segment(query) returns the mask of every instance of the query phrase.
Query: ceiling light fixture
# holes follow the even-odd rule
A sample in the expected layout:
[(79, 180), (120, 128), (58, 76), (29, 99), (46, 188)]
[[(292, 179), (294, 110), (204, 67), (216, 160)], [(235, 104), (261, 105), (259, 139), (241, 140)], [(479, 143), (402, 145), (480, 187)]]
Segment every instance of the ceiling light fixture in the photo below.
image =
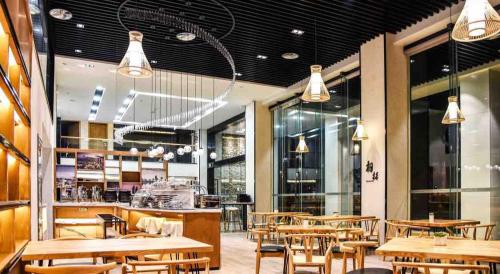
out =
[(240, 77), (244, 74), (240, 73), (237, 73), (239, 72), (235, 73), (236, 76)]
[(152, 69), (145, 55), (143, 50), (142, 45), (143, 34), (138, 31), (129, 31), (129, 46), (126, 53), (124, 57), (118, 66), (117, 71), (123, 75), (130, 77), (137, 78), (149, 78), (152, 74)]
[(77, 52), (79, 54), (83, 52), (81, 49), (76, 49), (74, 50), (76, 54)]
[(464, 7), (453, 29), (452, 36), (454, 40), (462, 42), (472, 42), (487, 39), (500, 33), (500, 17), (495, 9), (490, 4), (488, 0), (466, 0)]
[(281, 55), (283, 59), (289, 60), (293, 60), (298, 58), (299, 56), (299, 54), (292, 52), (286, 52), (288, 53), (284, 53)]
[(80, 23), (77, 23), (76, 26), (77, 28), (84, 29), (85, 27), (85, 25)]
[(90, 112), (88, 120), (91, 121), (95, 121), (96, 119), (100, 104), (102, 100), (105, 90), (103, 87), (99, 86), (97, 86), (95, 90), (92, 103), (90, 108)]
[(151, 60), (152, 65), (153, 64), (157, 64), (157, 61), (155, 60)]
[(321, 74), (322, 70), (322, 66), (317, 64), (318, 63), (317, 52), (317, 43), (316, 20), (315, 23), (315, 39), (314, 43), (315, 51), (315, 61), (316, 65), (310, 65), (311, 75), (308, 84), (301, 98), (304, 102), (326, 102), (330, 100), (330, 96), (328, 90), (325, 85), (324, 81)]
[(291, 33), (296, 35), (300, 36), (304, 34), (304, 31), (302, 30), (296, 29), (292, 29)]
[(54, 8), (49, 11), (49, 13), (53, 18), (61, 20), (70, 20), (72, 17), (72, 13), (67, 10), (60, 8)]
[(184, 42), (188, 42), (194, 40), (196, 37), (196, 35), (192, 33), (188, 32), (180, 32), (182, 33), (178, 33), (176, 36), (177, 39)]
[(123, 103), (121, 107), (119, 108), (118, 113), (115, 117), (114, 122), (118, 122), (122, 120), (125, 114), (132, 104), (132, 103), (135, 99), (137, 95), (137, 94), (134, 90), (130, 90), (128, 95), (127, 96), (123, 101)]
[(257, 58), (262, 60), (266, 60), (268, 57), (264, 55), (259, 55), (261, 54), (257, 55)]
[(466, 120), (458, 105), (458, 97), (456, 96), (449, 96), (448, 99), (448, 106), (445, 114), (442, 120), (442, 124), (457, 124), (462, 122)]
[(303, 136), (299, 136), (299, 142), (298, 144), (295, 152), (298, 153), (308, 153), (309, 151), (308, 147), (305, 141), (305, 137), (302, 135)]
[(40, 14), (40, 8), (38, 6), (37, 0), (32, 0), (28, 1), (31, 3), (29, 3), (30, 13), (32, 15), (36, 15)]
[(353, 141), (359, 141), (368, 140), (368, 136), (364, 127), (364, 123), (363, 120), (359, 119), (358, 121), (357, 119), (357, 126), (354, 134), (352, 138)]

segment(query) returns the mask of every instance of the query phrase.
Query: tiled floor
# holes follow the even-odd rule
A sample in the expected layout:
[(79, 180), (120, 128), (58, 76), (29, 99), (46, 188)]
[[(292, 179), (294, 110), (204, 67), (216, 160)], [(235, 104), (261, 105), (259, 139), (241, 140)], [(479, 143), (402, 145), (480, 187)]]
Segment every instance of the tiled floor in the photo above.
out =
[[(256, 243), (246, 239), (245, 233), (223, 233), (221, 237), (222, 266), (220, 270), (209, 272), (216, 274), (251, 274), (255, 273), (255, 251)], [(261, 274), (278, 274), (282, 273), (283, 265), (283, 259), (279, 258), (263, 258), (261, 264)], [(366, 259), (365, 267), (381, 267), (390, 268), (390, 263), (381, 261), (381, 257), (373, 255), (369, 255)], [(333, 268), (332, 273), (338, 274), (341, 270), (341, 261), (335, 260), (333, 263)], [(118, 267), (116, 270), (111, 273), (115, 274), (122, 273)], [(352, 269), (352, 267), (349, 263), (348, 270)], [(311, 273), (318, 273), (312, 271)]]

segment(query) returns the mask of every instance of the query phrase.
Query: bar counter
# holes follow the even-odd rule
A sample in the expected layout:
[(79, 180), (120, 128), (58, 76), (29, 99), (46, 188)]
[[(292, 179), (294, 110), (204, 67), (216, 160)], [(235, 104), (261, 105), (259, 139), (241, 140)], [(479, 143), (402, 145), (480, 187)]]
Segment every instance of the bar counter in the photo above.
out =
[(205, 254), (201, 252), (200, 256), (206, 256), (211, 258), (211, 268), (216, 269), (220, 268), (220, 223), (221, 209), (192, 209), (178, 210), (143, 208), (136, 208), (132, 207), (127, 204), (113, 203), (65, 202), (67, 203), (54, 203), (53, 207), (54, 209), (54, 238), (82, 235), (99, 238), (103, 236), (102, 229), (96, 219), (96, 214), (112, 214), (121, 218), (127, 222), (129, 233), (140, 232), (136, 225), (141, 217), (159, 217), (174, 221), (182, 221), (183, 236), (189, 238), (214, 246), (214, 251)]

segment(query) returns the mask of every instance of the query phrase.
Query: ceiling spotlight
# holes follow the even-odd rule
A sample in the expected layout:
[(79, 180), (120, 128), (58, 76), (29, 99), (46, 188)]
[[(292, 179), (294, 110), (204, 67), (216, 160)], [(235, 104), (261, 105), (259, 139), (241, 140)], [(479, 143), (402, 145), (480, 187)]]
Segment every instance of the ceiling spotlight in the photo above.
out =
[(291, 32), (291, 33), (299, 36), (304, 34), (304, 31), (302, 30), (297, 29), (293, 29)]
[(268, 57), (264, 55), (259, 55), (261, 54), (257, 55), (257, 58), (262, 60), (266, 60)]
[(76, 54), (77, 52), (78, 54), (83, 52), (82, 51), (81, 49), (76, 49), (74, 50)]
[(77, 28), (84, 29), (85, 27), (85, 25), (80, 23), (77, 23), (76, 26)]
[(286, 52), (288, 53), (284, 53), (280, 56), (282, 56), (282, 58), (289, 60), (293, 60), (298, 58), (299, 56), (299, 54), (292, 52)]
[(155, 60), (151, 60), (152, 65), (153, 64), (157, 64), (157, 61)]
[(70, 20), (72, 17), (72, 13), (67, 10), (60, 8), (54, 8), (49, 11), (49, 13), (53, 18), (61, 20)]
[(235, 73), (235, 75), (239, 77), (242, 76), (242, 73), (237, 73), (239, 72)]
[(176, 35), (176, 38), (181, 41), (186, 42), (194, 40), (196, 37), (196, 35), (192, 33), (188, 32), (181, 32)]

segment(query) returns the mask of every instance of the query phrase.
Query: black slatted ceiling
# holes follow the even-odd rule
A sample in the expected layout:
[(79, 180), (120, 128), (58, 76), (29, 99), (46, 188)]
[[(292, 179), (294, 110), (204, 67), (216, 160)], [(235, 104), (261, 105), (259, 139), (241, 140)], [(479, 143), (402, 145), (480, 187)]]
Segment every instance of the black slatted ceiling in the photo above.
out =
[[(309, 64), (318, 63), (325, 67), (333, 64), (359, 51), (359, 45), (384, 32), (394, 33), (423, 19), (447, 7), (451, 0), (390, 0), (335, 0), (331, 1), (263, 0), (218, 0), (234, 16), (235, 26), (231, 33), (221, 40), (234, 58), (238, 72), (244, 74), (238, 79), (286, 87), (309, 75)], [(73, 18), (68, 21), (55, 20), (51, 32), (55, 36), (55, 54), (119, 63), (128, 45), (128, 33), (117, 20), (117, 12), (122, 1), (110, 0), (50, 0), (49, 8), (63, 8), (72, 12)], [(158, 61), (153, 67), (220, 77), (231, 77), (231, 72), (224, 58), (208, 45), (180, 45), (175, 36), (178, 30), (148, 22), (133, 22), (124, 19), (126, 26), (137, 28), (154, 41), (144, 41), (144, 49), (148, 59)], [(232, 21), (230, 14), (211, 0), (134, 0), (126, 5), (132, 7), (154, 10), (162, 8), (166, 11), (199, 25), (216, 36), (221, 37), (231, 29)], [(295, 52), (301, 56), (295, 60), (285, 60), (280, 57), (284, 52)], [(300, 37), (290, 33), (291, 29), (305, 30), (305, 34)], [(315, 21), (317, 37), (317, 62), (315, 58)], [(260, 54), (268, 56), (268, 60), (260, 60), (255, 57)], [(77, 23), (85, 24), (84, 30), (76, 28)], [(75, 49), (83, 50), (80, 54), (75, 53)]]

